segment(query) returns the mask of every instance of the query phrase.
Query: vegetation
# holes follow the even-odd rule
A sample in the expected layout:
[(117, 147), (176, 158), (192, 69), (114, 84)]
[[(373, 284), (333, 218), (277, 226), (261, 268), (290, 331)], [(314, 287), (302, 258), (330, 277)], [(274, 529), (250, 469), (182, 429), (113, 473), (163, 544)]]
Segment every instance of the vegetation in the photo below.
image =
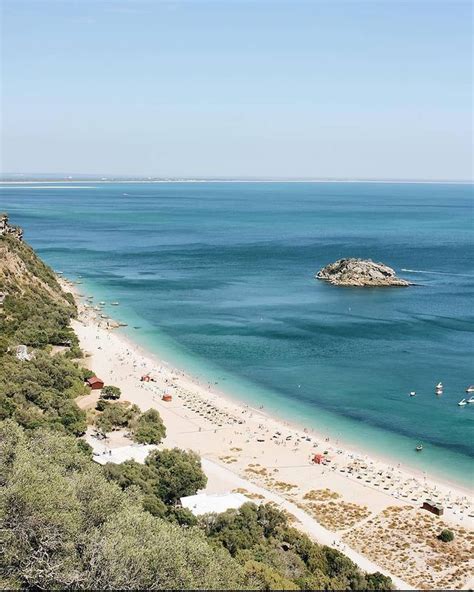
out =
[(286, 514), (269, 504), (256, 506), (252, 503), (247, 503), (238, 510), (230, 510), (219, 515), (208, 515), (202, 518), (201, 525), (207, 535), (214, 543), (227, 549), (230, 553), (243, 567), (248, 577), (252, 576), (258, 580), (264, 589), (380, 590), (392, 590), (391, 580), (379, 573), (367, 575), (362, 573), (354, 563), (337, 550), (313, 543), (307, 536), (289, 526)]
[(120, 398), (121, 394), (121, 390), (119, 387), (111, 385), (107, 385), (102, 388), (100, 397), (104, 399), (117, 400)]
[(146, 444), (159, 444), (166, 434), (166, 429), (163, 423), (159, 412), (154, 409), (150, 409), (142, 414), (136, 421), (133, 427), (133, 437), (136, 442)]
[(103, 412), (101, 414), (96, 420), (96, 425), (101, 432), (105, 434), (112, 431), (129, 427), (134, 419), (139, 415), (140, 411), (136, 405), (132, 405), (128, 402), (124, 402), (113, 404), (108, 401), (103, 400), (99, 400), (95, 408)]
[[(0, 419), (13, 418), (28, 430), (47, 425), (54, 429), (78, 435), (86, 430), (86, 417), (73, 400), (85, 392), (82, 370), (73, 358), (81, 355), (77, 338), (69, 325), (71, 318), (77, 313), (72, 299), (63, 293), (52, 272), (36, 255), (30, 247), (12, 237), (0, 237), (0, 291), (7, 295), (0, 313)], [(16, 347), (21, 344), (28, 346), (31, 359), (27, 361), (18, 360), (15, 355)], [(66, 347), (66, 352), (52, 355), (52, 347), (59, 345)]]
[(452, 530), (447, 529), (443, 529), (438, 536), (438, 539), (442, 541), (443, 542), (450, 542), (454, 540), (454, 534)]
[(144, 444), (159, 444), (167, 432), (158, 411), (151, 409), (140, 415), (140, 410), (138, 406), (134, 405), (127, 401), (115, 403), (105, 399), (98, 399), (96, 406), (96, 410), (100, 412), (95, 421), (96, 426), (104, 435), (112, 431), (128, 428), (132, 437), (136, 442)]
[(240, 565), (223, 549), (213, 549), (200, 531), (194, 528), (184, 529), (158, 518), (143, 510), (138, 489), (133, 487), (125, 491), (105, 478), (72, 437), (41, 429), (28, 433), (10, 420), (0, 423), (0, 475), (2, 486), (0, 501), (0, 517), (2, 524), (1, 588), (74, 589), (205, 589), (243, 588), (248, 581)]
[(155, 450), (148, 456), (144, 465), (139, 464), (134, 461), (128, 461), (120, 465), (107, 464), (104, 468), (107, 478), (116, 481), (124, 490), (132, 485), (139, 487), (145, 496), (145, 507), (155, 515), (163, 515), (164, 505), (176, 505), (181, 497), (192, 495), (206, 486), (207, 479), (202, 470), (199, 456), (191, 451), (184, 451), (176, 448), (161, 451)]

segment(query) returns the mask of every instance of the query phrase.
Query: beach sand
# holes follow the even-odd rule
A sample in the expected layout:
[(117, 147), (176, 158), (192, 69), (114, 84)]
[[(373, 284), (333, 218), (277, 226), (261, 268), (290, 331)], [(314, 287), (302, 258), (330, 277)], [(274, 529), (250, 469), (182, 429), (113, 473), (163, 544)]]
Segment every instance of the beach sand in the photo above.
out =
[[(347, 448), (320, 436), (311, 429), (299, 428), (217, 392), (212, 384), (203, 383), (145, 351), (124, 336), (89, 303), (78, 297), (76, 286), (64, 279), (60, 279), (64, 288), (76, 294), (80, 316), (72, 324), (87, 355), (85, 364), (107, 383), (119, 386), (122, 391), (121, 400), (137, 404), (143, 412), (151, 407), (159, 410), (168, 431), (162, 446), (191, 449), (200, 454), (208, 479), (207, 492), (244, 491), (251, 497), (276, 503), (295, 517), (295, 525), (319, 542), (337, 547), (364, 569), (370, 571), (379, 570), (391, 576), (398, 588), (462, 588), (471, 585), (474, 512), (470, 493), (456, 486), (439, 482)], [(404, 521), (386, 521), (387, 508), (408, 508), (421, 520), (429, 513), (419, 508), (427, 498), (443, 504), (445, 512), (443, 518), (431, 517), (433, 532), (448, 526), (465, 544), (461, 555), (450, 554), (448, 563), (443, 543), (429, 547), (430, 553), (418, 554), (415, 561), (392, 561), (394, 536), (406, 550), (420, 543), (418, 531), (405, 528)], [(354, 533), (373, 533), (374, 523), (379, 529), (390, 528), (390, 536), (379, 538), (378, 545), (360, 545)], [(93, 393), (77, 401), (83, 409), (94, 408), (98, 395)], [(125, 445), (123, 433), (112, 433), (108, 439), (109, 447)], [(321, 454), (328, 463), (319, 465), (311, 462), (315, 454)], [(155, 380), (149, 382), (141, 381), (141, 377), (148, 374)], [(161, 400), (164, 393), (172, 395), (172, 402)]]

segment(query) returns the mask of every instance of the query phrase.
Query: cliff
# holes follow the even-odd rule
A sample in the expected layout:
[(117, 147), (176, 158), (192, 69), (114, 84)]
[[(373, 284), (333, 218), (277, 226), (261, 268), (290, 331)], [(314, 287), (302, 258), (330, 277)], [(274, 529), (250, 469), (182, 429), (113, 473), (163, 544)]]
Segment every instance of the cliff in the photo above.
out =
[(412, 284), (403, 279), (397, 277), (395, 271), (391, 268), (381, 263), (375, 263), (369, 259), (367, 260), (352, 258), (341, 259), (324, 267), (317, 273), (315, 277), (337, 286), (368, 287), (406, 287)]
[(0, 237), (9, 235), (15, 238), (21, 242), (23, 239), (23, 229), (18, 226), (14, 226), (9, 224), (9, 219), (7, 213), (0, 213)]
[(23, 241), (23, 230), (18, 227), (9, 225), (7, 215), (3, 213), (0, 217), (0, 294), (9, 295), (17, 299), (31, 296), (33, 294), (44, 302), (49, 300), (69, 310), (71, 315), (75, 313), (75, 305), (72, 298), (63, 292), (53, 271), (39, 258), (31, 247)]

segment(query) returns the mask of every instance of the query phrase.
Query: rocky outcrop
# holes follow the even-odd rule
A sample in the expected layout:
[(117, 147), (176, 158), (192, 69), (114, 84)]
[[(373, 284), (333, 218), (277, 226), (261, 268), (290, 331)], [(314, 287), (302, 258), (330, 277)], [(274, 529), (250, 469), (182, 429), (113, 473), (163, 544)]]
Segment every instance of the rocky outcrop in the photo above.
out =
[(4, 213), (0, 213), (0, 237), (9, 235), (14, 237), (21, 241), (23, 240), (23, 229), (18, 226), (14, 226), (9, 224), (8, 214)]
[(391, 268), (381, 263), (375, 263), (369, 259), (367, 260), (352, 258), (347, 259), (341, 259), (322, 268), (315, 276), (318, 279), (324, 280), (334, 285), (342, 286), (363, 287), (385, 287), (389, 286), (406, 287), (412, 284), (403, 279), (397, 277), (395, 271)]

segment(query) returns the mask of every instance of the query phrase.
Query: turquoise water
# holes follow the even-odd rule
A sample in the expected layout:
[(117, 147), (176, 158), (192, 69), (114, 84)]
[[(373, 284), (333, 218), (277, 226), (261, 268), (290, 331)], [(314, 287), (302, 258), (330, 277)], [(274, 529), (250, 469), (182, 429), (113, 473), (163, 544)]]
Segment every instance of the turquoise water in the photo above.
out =
[[(474, 383), (473, 350), (473, 295), (474, 287), (472, 186), (448, 184), (264, 183), (88, 184), (79, 189), (21, 186), (0, 188), (0, 209), (9, 211), (12, 221), (24, 226), (26, 238), (50, 265), (73, 279), (83, 275), (83, 289), (107, 301), (119, 300), (121, 306), (108, 308), (111, 314), (129, 324), (128, 334), (143, 345), (254, 405), (259, 405), (348, 442), (457, 482), (470, 485), (472, 475), (474, 406), (457, 407), (467, 385)], [(322, 266), (342, 256), (370, 257), (394, 267), (399, 274), (419, 284), (409, 289), (355, 289), (334, 287), (315, 280), (314, 273)], [(434, 385), (441, 380), (446, 386), (442, 397), (434, 396)], [(413, 447), (422, 440), (425, 450), (417, 455)], [(417, 398), (407, 397), (410, 390), (417, 390)]]

